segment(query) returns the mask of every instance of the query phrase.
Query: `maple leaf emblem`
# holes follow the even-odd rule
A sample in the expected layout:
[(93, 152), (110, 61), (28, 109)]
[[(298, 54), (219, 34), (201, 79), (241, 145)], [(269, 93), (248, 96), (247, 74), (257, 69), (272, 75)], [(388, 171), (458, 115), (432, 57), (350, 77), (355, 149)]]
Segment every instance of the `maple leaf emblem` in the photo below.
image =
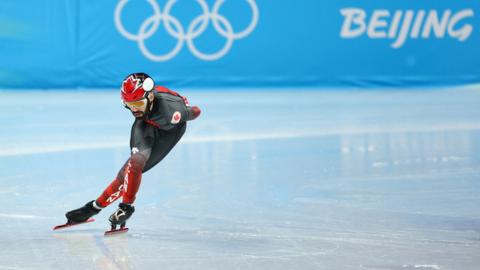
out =
[(181, 117), (181, 113), (178, 111), (174, 112), (174, 113), (172, 117), (171, 123), (174, 124), (176, 124), (180, 122)]
[(139, 79), (135, 79), (132, 74), (132, 76), (130, 76), (126, 79), (124, 81), (122, 84), (122, 86), (121, 91), (126, 94), (132, 93), (136, 91), (141, 85), (141, 80)]

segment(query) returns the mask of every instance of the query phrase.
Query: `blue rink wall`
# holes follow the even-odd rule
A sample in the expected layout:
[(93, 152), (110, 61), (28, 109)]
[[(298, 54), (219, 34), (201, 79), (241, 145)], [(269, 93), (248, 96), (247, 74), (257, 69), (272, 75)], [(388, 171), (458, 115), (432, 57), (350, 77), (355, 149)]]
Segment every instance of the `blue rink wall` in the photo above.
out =
[(109, 1), (81, 0), (58, 1), (54, 0), (1, 0), (0, 5), (0, 89), (107, 88), (118, 87), (120, 81), (129, 73), (141, 71), (148, 73), (160, 84), (173, 88), (304, 87), (410, 87), (472, 84), (480, 81), (480, 49), (479, 31), (480, 2), (472, 0), (458, 1), (414, 0), (396, 1), (360, 0), (320, 1), (316, 0), (287, 1), (265, 0), (113, 0)]

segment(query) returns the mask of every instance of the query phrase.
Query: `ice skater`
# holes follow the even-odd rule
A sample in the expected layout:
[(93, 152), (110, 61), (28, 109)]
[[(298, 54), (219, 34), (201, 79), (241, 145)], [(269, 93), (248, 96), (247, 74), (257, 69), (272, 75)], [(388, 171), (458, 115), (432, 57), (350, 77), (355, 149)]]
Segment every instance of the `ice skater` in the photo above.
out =
[(156, 86), (152, 78), (144, 73), (133, 73), (126, 77), (121, 86), (121, 96), (124, 107), (130, 110), (135, 118), (131, 131), (130, 143), (131, 155), (117, 174), (116, 178), (103, 192), (97, 199), (89, 202), (84, 206), (66, 213), (68, 224), (76, 224), (85, 222), (118, 199), (123, 199), (118, 208), (109, 218), (113, 231), (118, 224), (123, 229), (126, 222), (135, 211), (133, 204), (140, 186), (142, 175), (160, 162), (172, 149), (179, 141), (185, 133), (187, 121), (196, 119), (200, 114), (200, 109), (194, 106), (190, 106), (185, 98), (174, 92), (164, 87)]

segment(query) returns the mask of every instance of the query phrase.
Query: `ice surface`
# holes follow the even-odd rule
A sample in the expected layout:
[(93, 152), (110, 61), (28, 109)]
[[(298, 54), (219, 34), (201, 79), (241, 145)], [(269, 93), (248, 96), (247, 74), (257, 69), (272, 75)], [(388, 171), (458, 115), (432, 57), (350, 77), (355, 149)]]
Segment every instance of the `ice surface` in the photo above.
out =
[(133, 116), (121, 106), (118, 91), (42, 91), (0, 92), (0, 99), (5, 103), (0, 109), (0, 223), (0, 269), (348, 269), (441, 270), (447, 269), (478, 270), (480, 258), (480, 88), (471, 87), (428, 90), (350, 90), (328, 91), (285, 90), (213, 91), (178, 90), (194, 105), (202, 109), (201, 117), (188, 124), (185, 137), (163, 162), (145, 174), (135, 203), (136, 212), (128, 223), (130, 230), (126, 236), (103, 238), (103, 232), (109, 229), (108, 216), (115, 211), (116, 203), (95, 216), (95, 222), (54, 232), (53, 227), (65, 222), (64, 213), (96, 198), (113, 179), (129, 155), (128, 140)]

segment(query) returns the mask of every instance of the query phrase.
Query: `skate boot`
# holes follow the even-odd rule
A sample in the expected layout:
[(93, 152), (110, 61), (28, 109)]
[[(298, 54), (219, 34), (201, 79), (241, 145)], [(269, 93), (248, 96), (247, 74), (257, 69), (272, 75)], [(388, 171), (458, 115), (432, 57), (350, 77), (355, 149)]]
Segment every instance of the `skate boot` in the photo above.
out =
[(79, 208), (68, 212), (66, 214), (66, 218), (68, 219), (68, 223), (81, 223), (85, 222), (90, 218), (100, 212), (102, 208), (96, 205), (95, 200), (94, 200)]
[(115, 212), (109, 217), (109, 221), (111, 222), (112, 230), (115, 230), (117, 225), (119, 225), (122, 230), (125, 226), (127, 221), (135, 211), (134, 206), (130, 205), (123, 203), (123, 202), (119, 204), (119, 209)]

